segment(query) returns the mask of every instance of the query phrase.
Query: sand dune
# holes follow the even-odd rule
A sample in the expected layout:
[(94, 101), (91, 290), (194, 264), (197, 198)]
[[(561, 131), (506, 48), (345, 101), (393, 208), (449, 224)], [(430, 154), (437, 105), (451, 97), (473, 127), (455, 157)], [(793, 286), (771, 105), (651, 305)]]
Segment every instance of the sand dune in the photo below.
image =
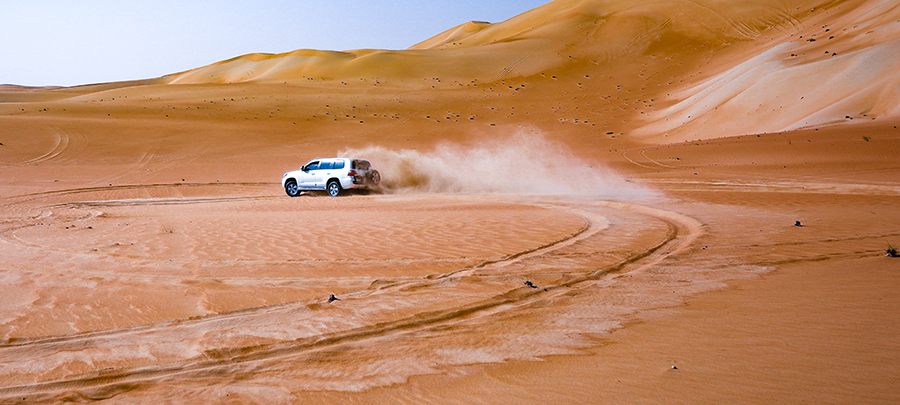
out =
[[(278, 55), (248, 55), (168, 77), (171, 83), (304, 82), (326, 81), (358, 86), (363, 78), (384, 84), (433, 86), (429, 79), (436, 77), (462, 82), (465, 78), (487, 81), (510, 75), (528, 77), (544, 72), (568, 68), (573, 60), (599, 58), (610, 65), (650, 54), (654, 60), (644, 64), (648, 76), (661, 75), (675, 56), (696, 54), (698, 45), (714, 51), (736, 47), (741, 54), (715, 58), (688, 74), (692, 83), (672, 86), (663, 93), (644, 90), (649, 98), (674, 105), (631, 120), (650, 121), (634, 130), (638, 138), (667, 142), (758, 132), (775, 132), (844, 122), (852, 118), (895, 117), (900, 100), (897, 93), (896, 54), (900, 31), (895, 23), (899, 11), (891, 3), (806, 1), (786, 2), (777, 5), (753, 1), (736, 8), (731, 2), (685, 3), (675, 2), (557, 1), (497, 24), (467, 22), (403, 51), (365, 50), (343, 52), (299, 51)], [(562, 49), (571, 49), (569, 57), (562, 56)]]
[(648, 136), (671, 135), (677, 140), (707, 138), (709, 133), (726, 136), (758, 132), (778, 132), (848, 122), (853, 119), (893, 118), (897, 116), (900, 99), (897, 89), (900, 82), (896, 69), (900, 48), (900, 26), (895, 23), (900, 15), (900, 9), (888, 3), (871, 3), (837, 18), (817, 18), (804, 24), (802, 28), (769, 42), (763, 52), (700, 83), (670, 96), (679, 103), (648, 116), (654, 122), (639, 129), (636, 134)]
[[(897, 66), (900, 6), (875, 0), (557, 0), (503, 22), (463, 22), (405, 50), (296, 51), (278, 55), (250, 54), (160, 78), (54, 89), (0, 87), (0, 403), (103, 401), (111, 403), (548, 403), (896, 403), (900, 359), (896, 259), (884, 256), (886, 247), (900, 245), (900, 143)], [(385, 193), (287, 198), (278, 179), (312, 158), (342, 154), (369, 158), (384, 174)]]
[(52, 90), (59, 89), (59, 86), (35, 87), (14, 85), (10, 84), (0, 84), (0, 92), (30, 92), (46, 90)]

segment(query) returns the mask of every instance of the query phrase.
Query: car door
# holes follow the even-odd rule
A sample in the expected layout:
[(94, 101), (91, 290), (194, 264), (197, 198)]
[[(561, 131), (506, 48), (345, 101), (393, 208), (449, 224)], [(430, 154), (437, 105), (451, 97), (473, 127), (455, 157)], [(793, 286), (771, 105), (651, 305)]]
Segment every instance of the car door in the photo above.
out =
[(316, 180), (317, 173), (319, 172), (320, 161), (314, 160), (309, 162), (301, 168), (301, 172), (297, 179), (298, 183), (298, 187), (301, 189), (314, 189), (317, 187)]
[(331, 170), (326, 171), (323, 181), (326, 181), (332, 178), (338, 178), (340, 181), (346, 177), (346, 173), (345, 169), (346, 163), (344, 159), (339, 158), (332, 161), (332, 165)]
[(333, 166), (333, 162), (330, 160), (322, 160), (319, 165), (318, 169), (315, 172), (315, 176), (316, 188), (321, 189), (325, 189), (325, 182), (329, 177), (332, 171)]

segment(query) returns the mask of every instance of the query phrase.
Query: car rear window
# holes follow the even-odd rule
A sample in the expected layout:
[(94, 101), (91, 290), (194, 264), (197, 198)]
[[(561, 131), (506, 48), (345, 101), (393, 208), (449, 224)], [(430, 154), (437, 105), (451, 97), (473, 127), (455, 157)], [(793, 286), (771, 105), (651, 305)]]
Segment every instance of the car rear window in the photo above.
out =
[(318, 169), (321, 170), (331, 170), (333, 165), (332, 162), (328, 161), (326, 161), (321, 163)]
[(352, 162), (353, 166), (352, 168), (358, 170), (370, 170), (371, 165), (368, 161), (364, 160), (355, 160)]
[(342, 169), (345, 167), (345, 163), (344, 160), (333, 161), (333, 169)]

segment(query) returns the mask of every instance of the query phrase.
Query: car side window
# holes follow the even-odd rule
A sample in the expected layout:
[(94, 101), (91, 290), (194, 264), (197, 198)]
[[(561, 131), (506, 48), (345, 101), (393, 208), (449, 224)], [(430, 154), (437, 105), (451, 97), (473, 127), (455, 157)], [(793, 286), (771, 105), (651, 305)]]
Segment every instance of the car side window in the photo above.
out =
[(326, 161), (321, 163), (318, 169), (321, 170), (331, 170), (333, 165), (334, 164), (330, 161)]
[(344, 160), (333, 161), (333, 169), (337, 170), (342, 169), (345, 167), (345, 163)]
[(317, 170), (319, 167), (319, 162), (317, 161), (309, 163), (305, 166), (305, 170), (309, 171), (310, 170)]

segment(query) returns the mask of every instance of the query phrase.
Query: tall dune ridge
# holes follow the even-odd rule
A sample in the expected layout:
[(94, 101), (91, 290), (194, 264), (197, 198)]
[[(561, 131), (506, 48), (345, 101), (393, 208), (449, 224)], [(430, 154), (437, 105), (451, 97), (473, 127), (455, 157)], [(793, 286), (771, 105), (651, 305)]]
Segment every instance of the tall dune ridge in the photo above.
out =
[[(468, 22), (403, 51), (369, 50), (330, 52), (302, 50), (280, 55), (248, 55), (168, 77), (170, 83), (224, 83), (247, 82), (272, 83), (339, 82), (351, 86), (374, 81), (386, 86), (393, 84), (431, 86), (437, 76), (443, 86), (493, 81), (508, 77), (533, 77), (553, 70), (568, 70), (592, 64), (614, 73), (620, 62), (642, 60), (641, 71), (648, 82), (641, 87), (640, 97), (669, 107), (628, 117), (634, 122), (627, 126), (639, 139), (654, 138), (666, 142), (708, 138), (710, 133), (728, 136), (757, 132), (775, 132), (847, 122), (850, 118), (896, 118), (900, 99), (897, 94), (896, 41), (900, 39), (899, 10), (889, 2), (839, 1), (749, 2), (738, 7), (728, 0), (697, 3), (658, 1), (555, 1), (501, 23)], [(675, 60), (688, 55), (708, 59), (695, 69)], [(673, 69), (688, 72), (689, 83), (662, 78)], [(730, 55), (715, 59), (715, 53), (726, 53), (736, 47), (748, 60)]]
[[(900, 244), (900, 126), (897, 69), (900, 5), (876, 0), (556, 0), (501, 22), (465, 21), (401, 50), (310, 50), (241, 56), (158, 78), (61, 88), (0, 85), (0, 403), (517, 403), (898, 403), (900, 264), (884, 250)], [(278, 180), (312, 158), (336, 155), (368, 158), (383, 174), (384, 190), (368, 193), (286, 195)]]

